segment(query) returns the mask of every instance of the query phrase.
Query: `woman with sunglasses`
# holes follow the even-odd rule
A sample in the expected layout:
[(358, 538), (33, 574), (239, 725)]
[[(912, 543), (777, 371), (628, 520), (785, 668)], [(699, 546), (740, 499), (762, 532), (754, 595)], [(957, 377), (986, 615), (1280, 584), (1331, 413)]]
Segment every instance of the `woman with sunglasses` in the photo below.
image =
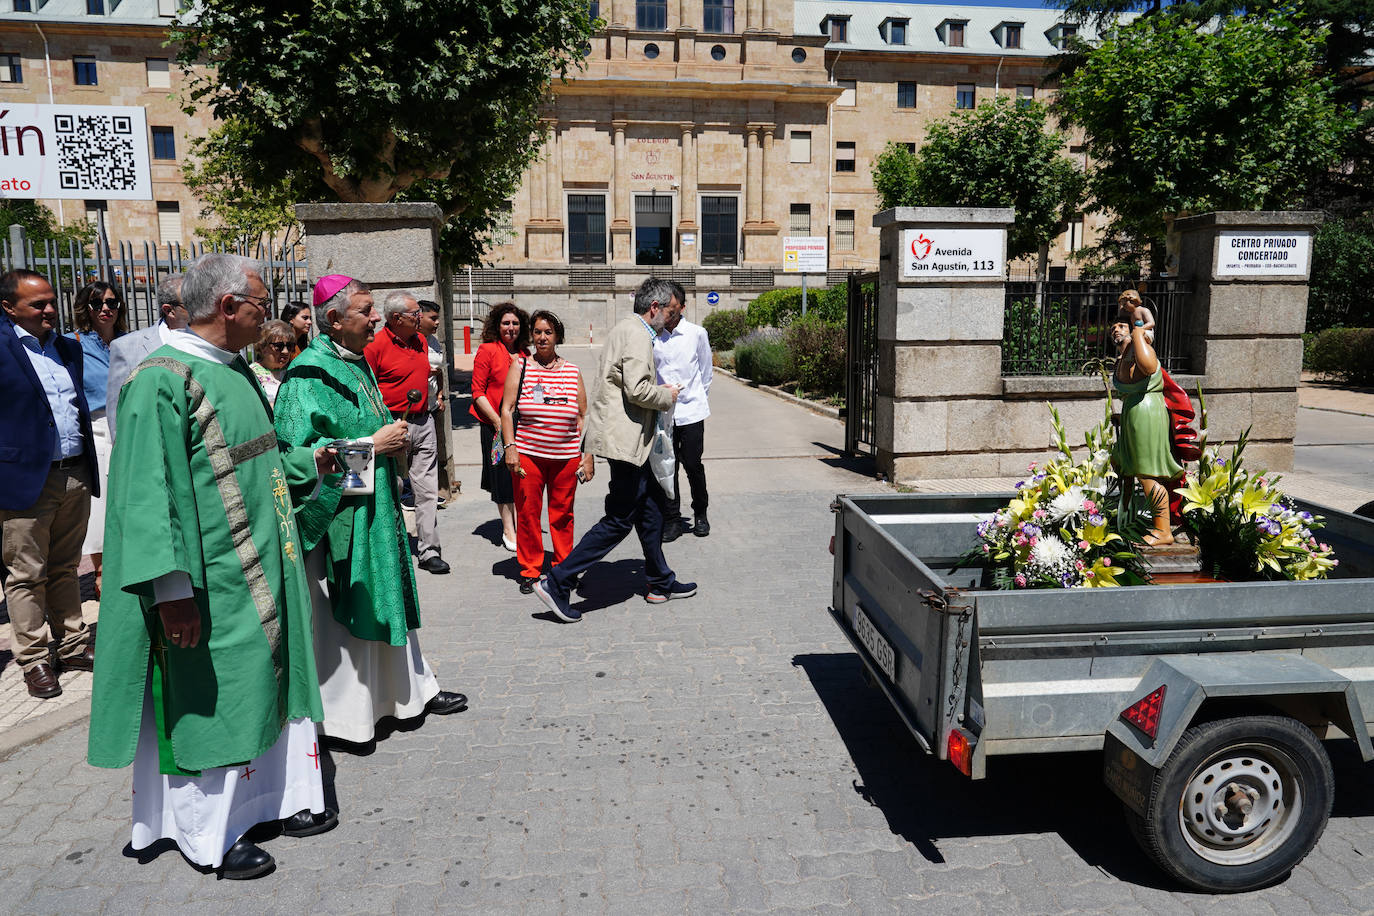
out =
[(530, 324), (534, 351), (520, 372), (513, 367), (508, 374), (501, 409), (504, 460), (515, 481), (517, 536), (517, 558), (521, 567), (520, 593), (529, 595), (542, 572), (545, 558), (541, 521), (546, 490), (549, 509), (549, 530), (554, 550), (553, 566), (563, 561), (573, 548), (573, 501), (578, 482), (589, 480), (594, 472), (594, 457), (581, 454), (581, 437), (587, 406), (585, 390), (578, 367), (559, 357), (555, 346), (565, 340), (562, 322), (550, 311), (540, 310), (531, 315)]
[(274, 404), (296, 341), (296, 335), (291, 325), (282, 320), (274, 319), (264, 323), (259, 341), (254, 347), (254, 360), (251, 367), (270, 403)]
[(110, 345), (113, 340), (127, 332), (125, 306), (119, 290), (111, 284), (103, 281), (95, 281), (77, 292), (73, 305), (73, 320), (76, 330), (67, 336), (79, 342), (83, 352), (83, 387), (90, 411), (98, 471), (100, 496), (92, 498), (89, 518), (82, 553), (91, 557), (96, 576), (96, 598), (101, 594), (106, 487), (111, 447), (111, 441), (106, 413), (116, 405), (107, 404), (107, 385), (110, 362)]

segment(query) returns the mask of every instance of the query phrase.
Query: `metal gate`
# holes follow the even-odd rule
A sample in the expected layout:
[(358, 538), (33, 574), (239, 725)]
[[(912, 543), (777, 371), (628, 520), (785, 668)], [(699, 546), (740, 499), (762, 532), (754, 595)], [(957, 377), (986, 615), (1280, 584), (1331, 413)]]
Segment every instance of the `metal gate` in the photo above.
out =
[(848, 278), (848, 293), (846, 375), (845, 451), (852, 454), (866, 453), (872, 456), (875, 452), (878, 366), (877, 303), (878, 273), (851, 273)]

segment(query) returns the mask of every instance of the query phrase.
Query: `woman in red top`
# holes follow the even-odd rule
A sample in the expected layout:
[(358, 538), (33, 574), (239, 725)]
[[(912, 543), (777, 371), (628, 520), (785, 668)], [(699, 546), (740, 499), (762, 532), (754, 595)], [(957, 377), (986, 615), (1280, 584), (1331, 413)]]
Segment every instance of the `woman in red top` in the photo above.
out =
[[(534, 354), (526, 359), (523, 374), (512, 370), (507, 379), (501, 410), (505, 463), (516, 479), (518, 560), (521, 566), (521, 593), (530, 595), (544, 565), (544, 544), (541, 528), (544, 493), (548, 493), (549, 529), (554, 549), (554, 566), (566, 558), (573, 548), (573, 503), (577, 482), (589, 480), (594, 472), (594, 456), (581, 454), (581, 436), (587, 408), (586, 394), (579, 369), (556, 354), (556, 345), (564, 341), (563, 323), (552, 313), (540, 309), (531, 318)], [(514, 415), (518, 407), (518, 425)]]
[(500, 408), (509, 370), (525, 353), (529, 340), (529, 323), (527, 313), (512, 302), (503, 302), (492, 307), (485, 321), (481, 343), (475, 356), (472, 373), (472, 405), (469, 413), (481, 423), (482, 468), (481, 487), (490, 493), (497, 506), (502, 528), (502, 544), (509, 551), (516, 551), (515, 493), (510, 472), (503, 462), (492, 465), (491, 456), (492, 446), (501, 424)]

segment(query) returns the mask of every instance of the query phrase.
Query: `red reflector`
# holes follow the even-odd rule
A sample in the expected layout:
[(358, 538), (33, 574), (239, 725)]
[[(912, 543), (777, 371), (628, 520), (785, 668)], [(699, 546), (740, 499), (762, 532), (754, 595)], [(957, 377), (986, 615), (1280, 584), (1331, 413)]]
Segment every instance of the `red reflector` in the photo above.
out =
[(955, 728), (948, 733), (947, 744), (947, 755), (950, 762), (961, 772), (966, 776), (971, 776), (972, 746), (966, 734), (960, 729)]
[(831, 535), (828, 545), (828, 550), (830, 555), (834, 556), (834, 542), (835, 540), (834, 535)]
[(1138, 729), (1151, 739), (1155, 738), (1158, 730), (1163, 703), (1167, 687), (1161, 686), (1122, 712), (1120, 717)]

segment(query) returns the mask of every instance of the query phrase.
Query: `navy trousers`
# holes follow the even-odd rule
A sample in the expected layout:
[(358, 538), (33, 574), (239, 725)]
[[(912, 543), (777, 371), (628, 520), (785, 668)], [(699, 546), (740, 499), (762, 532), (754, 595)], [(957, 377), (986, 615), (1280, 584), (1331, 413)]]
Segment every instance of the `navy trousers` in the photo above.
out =
[(644, 555), (646, 580), (650, 589), (664, 591), (676, 581), (663, 553), (662, 542), (666, 495), (652, 474), (647, 461), (641, 466), (609, 459), (610, 472), (609, 490), (605, 502), (605, 514), (580, 540), (569, 555), (550, 572), (547, 581), (549, 590), (565, 597), (569, 590), (566, 583), (600, 561), (625, 539), (632, 528), (637, 532)]

